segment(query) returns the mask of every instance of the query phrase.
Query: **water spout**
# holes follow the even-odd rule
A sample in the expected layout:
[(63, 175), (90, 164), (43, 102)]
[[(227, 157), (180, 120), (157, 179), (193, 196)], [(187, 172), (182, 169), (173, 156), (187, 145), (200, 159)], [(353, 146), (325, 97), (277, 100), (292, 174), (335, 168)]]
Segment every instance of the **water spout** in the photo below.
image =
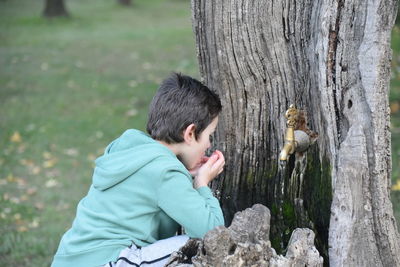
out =
[(280, 161), (287, 161), (290, 155), (294, 153), (295, 151), (300, 152), (305, 151), (309, 147), (310, 143), (310, 139), (307, 133), (303, 131), (299, 130), (294, 130), (297, 125), (298, 121), (298, 111), (292, 103), (284, 115), (287, 119), (287, 127), (285, 137), (285, 143), (280, 153), (279, 157)]

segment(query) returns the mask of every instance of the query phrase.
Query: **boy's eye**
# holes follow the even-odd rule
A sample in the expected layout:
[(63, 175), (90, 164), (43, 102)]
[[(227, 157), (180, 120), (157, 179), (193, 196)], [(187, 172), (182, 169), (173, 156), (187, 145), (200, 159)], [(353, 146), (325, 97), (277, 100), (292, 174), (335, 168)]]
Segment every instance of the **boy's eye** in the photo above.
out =
[(210, 143), (212, 143), (214, 138), (212, 137), (214, 136), (210, 135), (209, 138)]

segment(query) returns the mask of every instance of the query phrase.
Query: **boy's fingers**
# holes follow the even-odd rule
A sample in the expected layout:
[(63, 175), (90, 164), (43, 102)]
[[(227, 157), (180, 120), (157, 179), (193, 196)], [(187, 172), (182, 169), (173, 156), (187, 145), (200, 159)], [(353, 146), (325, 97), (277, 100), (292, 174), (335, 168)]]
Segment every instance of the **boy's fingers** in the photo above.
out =
[(223, 172), (224, 168), (224, 164), (223, 164), (216, 169), (218, 170), (217, 175), (218, 175)]
[(225, 164), (225, 160), (223, 156), (219, 158), (218, 159), (216, 162), (216, 164)]
[(214, 175), (217, 175), (221, 173), (225, 164), (225, 159), (222, 153), (218, 150), (217, 150), (213, 152), (211, 156), (207, 158), (207, 162), (205, 162), (203, 166), (204, 166), (214, 173)]
[(217, 150), (213, 153), (218, 156), (218, 160), (219, 162), (224, 161), (225, 161), (225, 159), (221, 151)]
[(212, 168), (218, 170), (223, 169), (224, 164), (225, 166), (225, 162), (224, 158), (219, 158), (212, 166)]
[(217, 153), (219, 158), (223, 158), (224, 160), (224, 156), (222, 152), (218, 150), (216, 150), (215, 153)]
[(215, 154), (210, 157), (208, 159), (206, 163), (206, 164), (213, 165), (218, 159), (218, 155)]
[(205, 156), (201, 159), (201, 163), (203, 163), (203, 164), (207, 162), (209, 159), (209, 157)]

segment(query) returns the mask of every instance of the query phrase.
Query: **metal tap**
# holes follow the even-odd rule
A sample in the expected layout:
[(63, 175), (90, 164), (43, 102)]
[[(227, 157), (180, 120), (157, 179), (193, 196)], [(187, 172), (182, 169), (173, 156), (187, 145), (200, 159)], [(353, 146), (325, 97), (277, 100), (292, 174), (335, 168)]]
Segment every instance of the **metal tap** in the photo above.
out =
[(290, 154), (292, 154), (295, 150), (295, 144), (294, 129), (296, 125), (298, 112), (292, 103), (287, 111), (286, 110), (285, 116), (287, 119), (287, 127), (285, 137), (285, 143), (280, 153), (280, 160), (283, 161), (287, 160)]
[(285, 137), (285, 143), (280, 153), (279, 157), (282, 162), (288, 160), (289, 156), (295, 152), (295, 151), (300, 152), (305, 151), (309, 147), (310, 143), (310, 139), (307, 133), (303, 131), (299, 130), (295, 130), (298, 119), (299, 112), (298, 111), (292, 103), (284, 115), (287, 119), (287, 127)]

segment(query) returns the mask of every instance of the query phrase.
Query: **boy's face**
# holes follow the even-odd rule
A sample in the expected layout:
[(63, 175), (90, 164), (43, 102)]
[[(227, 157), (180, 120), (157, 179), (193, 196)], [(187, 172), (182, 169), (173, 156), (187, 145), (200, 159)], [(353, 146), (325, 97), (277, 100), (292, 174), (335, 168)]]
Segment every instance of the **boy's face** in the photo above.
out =
[(190, 170), (194, 168), (201, 163), (207, 149), (211, 147), (210, 136), (214, 133), (218, 123), (218, 117), (216, 117), (200, 134), (197, 139), (193, 138), (190, 143), (189, 142), (181, 155), (181, 159), (186, 167), (186, 168)]

